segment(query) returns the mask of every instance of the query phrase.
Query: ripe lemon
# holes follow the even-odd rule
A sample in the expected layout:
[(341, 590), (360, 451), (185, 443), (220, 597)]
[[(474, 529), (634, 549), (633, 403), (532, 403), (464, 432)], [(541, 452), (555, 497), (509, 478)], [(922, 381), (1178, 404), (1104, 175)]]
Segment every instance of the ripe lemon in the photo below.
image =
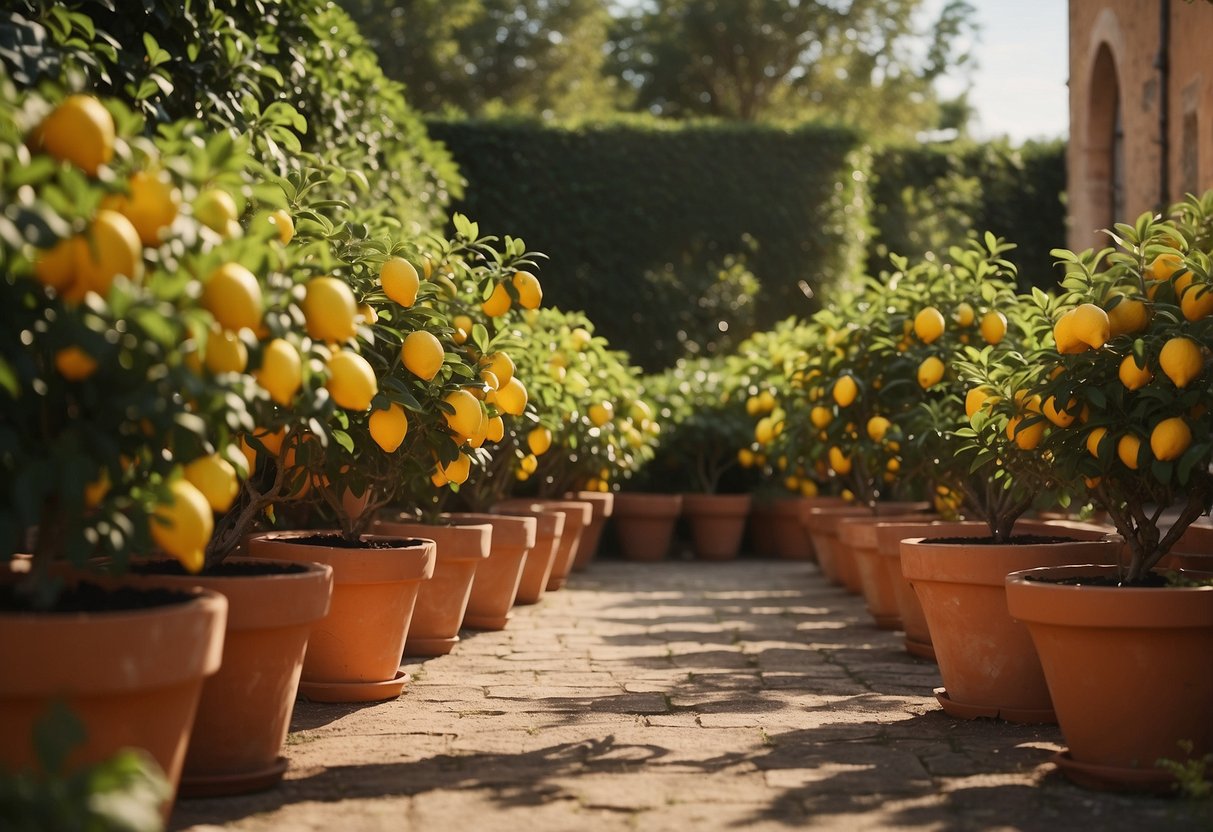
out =
[(993, 402), (997, 400), (990, 388), (984, 387), (976, 387), (969, 390), (966, 395), (965, 402), (965, 409), (967, 417), (971, 420), (987, 401)]
[(1088, 347), (1078, 336), (1075, 330), (1075, 321), (1071, 310), (1062, 314), (1054, 325), (1053, 334), (1057, 351), (1061, 354), (1074, 354), (1085, 351)]
[(338, 350), (328, 361), (329, 380), (325, 384), (335, 403), (342, 408), (359, 412), (364, 412), (370, 407), (371, 401), (378, 391), (378, 384), (371, 365), (360, 355), (349, 350)]
[(460, 389), (452, 392), (444, 396), (444, 402), (452, 408), (453, 412), (444, 412), (444, 417), (447, 425), (450, 429), (461, 442), (477, 433), (480, 428), (481, 422), (485, 417), (480, 402), (469, 391)]
[(1200, 375), (1203, 370), (1204, 361), (1199, 344), (1185, 337), (1173, 337), (1165, 343), (1160, 353), (1159, 360), (1161, 369), (1176, 387), (1183, 388)]
[(378, 322), (378, 314), (374, 308), (368, 303), (363, 302), (357, 306), (356, 323), (360, 322), (372, 326)]
[(210, 372), (215, 374), (226, 373), (243, 373), (248, 364), (248, 351), (245, 345), (236, 334), (230, 331), (220, 329), (212, 331), (208, 339), (205, 357), (205, 365)]
[(382, 289), (388, 298), (406, 308), (411, 307), (415, 303), (420, 284), (420, 279), (416, 268), (406, 259), (399, 257), (392, 257), (387, 260), (381, 268), (379, 276)]
[(1120, 301), (1117, 305), (1108, 311), (1111, 335), (1133, 334), (1143, 331), (1149, 323), (1149, 310), (1143, 301), (1125, 298)]
[(1055, 397), (1050, 396), (1043, 404), (1042, 412), (1051, 423), (1062, 428), (1068, 427), (1074, 422), (1077, 403), (1072, 397), (1064, 408), (1059, 408)]
[(1083, 303), (1070, 312), (1073, 317), (1073, 333), (1082, 343), (1093, 349), (1098, 349), (1104, 346), (1110, 337), (1110, 323), (1108, 315), (1101, 307), (1091, 303)]
[(80, 347), (72, 345), (57, 351), (54, 357), (55, 367), (59, 374), (70, 381), (81, 381), (91, 376), (97, 369), (97, 361)]
[(103, 207), (110, 208), (127, 217), (135, 228), (142, 243), (147, 246), (158, 246), (161, 242), (161, 231), (171, 225), (177, 216), (181, 199), (180, 192), (165, 172), (136, 171), (128, 180), (128, 193), (107, 197), (102, 203)]
[(504, 284), (498, 283), (487, 300), (482, 303), (482, 311), (488, 317), (492, 318), (501, 316), (508, 312), (512, 305), (512, 301)]
[(402, 344), (401, 354), (403, 363), (410, 372), (422, 379), (428, 381), (434, 378), (443, 364), (445, 353), (441, 342), (430, 332), (423, 330), (415, 330), (406, 337)]
[(454, 339), (457, 344), (463, 344), (470, 336), (474, 323), (470, 316), (464, 315), (456, 315), (451, 322), (455, 330)]
[(1178, 271), (1184, 268), (1184, 260), (1180, 255), (1172, 253), (1161, 253), (1147, 266), (1147, 277), (1155, 281), (1161, 282), (1169, 280)]
[(886, 418), (882, 416), (873, 416), (868, 421), (866, 427), (867, 434), (872, 441), (879, 442), (883, 440), (887, 432), (891, 426), (891, 422)]
[(819, 405), (812, 408), (810, 412), (810, 420), (813, 425), (819, 429), (823, 429), (831, 422), (833, 417), (831, 411), (827, 408)]
[(209, 311), (222, 328), (235, 332), (243, 328), (258, 329), (262, 320), (263, 306), (261, 288), (255, 276), (246, 268), (238, 263), (230, 262), (217, 267), (209, 276), (201, 297), (201, 305)]
[(116, 137), (116, 129), (112, 116), (97, 98), (86, 95), (71, 95), (55, 108), (37, 129), (36, 134), (40, 147), (57, 160), (69, 162), (91, 176), (96, 176), (100, 167), (113, 159)]
[(960, 327), (968, 327), (972, 325), (975, 319), (975, 311), (969, 303), (965, 302), (961, 302), (956, 307), (953, 313), (953, 318)]
[(120, 274), (134, 281), (140, 280), (144, 272), (141, 243), (137, 231), (127, 218), (114, 211), (102, 209), (98, 211), (89, 230), (85, 245), (76, 245), (75, 281), (64, 292), (66, 298), (73, 301), (81, 301), (90, 290), (104, 297), (108, 294), (113, 281)]
[(761, 445), (767, 445), (774, 437), (773, 423), (769, 416), (763, 416), (756, 424), (754, 434), (755, 440)]
[(528, 272), (521, 271), (513, 274), (512, 284), (518, 294), (519, 305), (526, 309), (537, 309), (542, 303), (542, 287), (536, 276)]
[(1153, 454), (1159, 460), (1167, 461), (1178, 459), (1190, 446), (1192, 439), (1191, 429), (1182, 417), (1172, 417), (1160, 421), (1153, 429), (1150, 436), (1150, 447)]
[(268, 215), (267, 220), (276, 228), (280, 242), (284, 245), (289, 244), (295, 235), (295, 225), (292, 217), (286, 210), (278, 209)]
[(1123, 386), (1129, 390), (1136, 390), (1148, 384), (1153, 378), (1153, 374), (1147, 366), (1138, 366), (1136, 357), (1132, 354), (1124, 356), (1119, 366), (1118, 375)]
[(466, 481), (470, 473), (470, 458), (461, 451), (455, 460), (441, 468), (441, 473), (448, 484), (460, 485)]
[(226, 512), (231, 506), (239, 491), (239, 481), (235, 467), (217, 453), (198, 458), (184, 467), (184, 478), (198, 489), (214, 512)]
[(811, 498), (818, 496), (819, 492), (817, 484), (813, 481), (809, 479), (802, 479), (800, 486), (800, 492), (802, 496)]
[(528, 454), (519, 459), (519, 468), (529, 475), (534, 474), (538, 466), (538, 460), (534, 454)]
[(835, 401), (840, 407), (846, 407), (852, 404), (855, 400), (858, 394), (858, 384), (852, 376), (848, 375), (842, 375), (835, 383), (833, 387), (832, 394)]
[(408, 427), (408, 419), (403, 407), (395, 403), (391, 403), (388, 409), (377, 409), (371, 415), (368, 422), (368, 426), (371, 437), (382, 450), (389, 453), (396, 451), (402, 443), (407, 433)]
[(62, 239), (51, 249), (39, 251), (35, 261), (35, 276), (42, 284), (63, 292), (75, 282), (77, 264), (80, 257), (86, 255), (78, 250), (87, 245), (83, 237), (76, 236)]
[(588, 416), (592, 424), (598, 427), (602, 427), (612, 420), (614, 413), (613, 405), (608, 400), (595, 403), (588, 408)]
[(1086, 448), (1091, 455), (1098, 458), (1099, 454), (1099, 447), (1107, 434), (1106, 428), (1102, 427), (1095, 427), (1088, 435), (1086, 442)]
[(929, 356), (920, 365), (917, 372), (917, 376), (918, 382), (923, 389), (928, 389), (941, 381), (945, 371), (945, 366), (942, 360), (935, 356)]
[(318, 277), (308, 281), (302, 306), (308, 335), (314, 339), (326, 342), (343, 342), (355, 337), (358, 307), (352, 291), (347, 283), (335, 277)]
[(750, 448), (740, 448), (737, 455), (739, 464), (744, 468), (750, 468), (754, 466), (755, 462), (755, 454)]
[(169, 487), (169, 500), (156, 507), (149, 521), (150, 533), (157, 546), (177, 559), (189, 572), (198, 573), (204, 564), (206, 546), (213, 532), (213, 514), (207, 499), (197, 487), (182, 477), (174, 481)]
[(525, 410), (528, 398), (526, 388), (518, 378), (514, 377), (507, 383), (502, 385), (496, 393), (495, 398), (495, 404), (505, 413), (512, 415), (521, 415)]
[(1135, 470), (1138, 468), (1138, 463), (1141, 447), (1141, 439), (1137, 436), (1133, 434), (1124, 434), (1119, 440), (1117, 446), (1117, 454), (1122, 463), (1129, 468)]
[(259, 384), (270, 393), (271, 398), (280, 405), (288, 405), (302, 385), (302, 360), (296, 348), (289, 341), (279, 338), (268, 343), (263, 352), (261, 365), (255, 376)]
[(1009, 438), (1013, 439), (1019, 448), (1025, 450), (1032, 450), (1037, 447), (1044, 434), (1044, 422), (1038, 420), (1028, 425), (1022, 425), (1023, 417), (1015, 416), (1008, 421), (1006, 430)]
[(1002, 341), (1007, 331), (1007, 320), (1004, 314), (995, 310), (988, 310), (981, 319), (980, 330), (983, 338), (988, 344), (995, 345)]
[(918, 338), (927, 344), (933, 343), (943, 334), (945, 326), (945, 320), (941, 312), (933, 306), (928, 306), (920, 311), (914, 318), (914, 331)]
[(542, 455), (548, 451), (551, 446), (553, 439), (552, 431), (545, 427), (540, 426), (531, 430), (527, 436), (527, 445), (533, 455), (537, 456)]
[(1184, 290), (1181, 299), (1181, 310), (1184, 317), (1189, 321), (1198, 321), (1213, 313), (1213, 291), (1201, 291), (1208, 287), (1190, 287)]
[(830, 467), (838, 474), (844, 476), (850, 473), (852, 469), (852, 460), (847, 456), (836, 446), (831, 446), (828, 451), (828, 458)]
[(498, 388), (509, 384), (516, 371), (516, 367), (509, 355), (503, 352), (497, 352), (487, 357), (487, 369), (495, 375), (498, 381)]
[(499, 416), (490, 417), (486, 422), (486, 440), (493, 442), (500, 442), (504, 436), (504, 424), (503, 419)]
[(239, 228), (237, 221), (238, 215), (237, 205), (231, 194), (221, 188), (213, 188), (200, 193), (193, 203), (193, 214), (197, 220), (212, 230), (226, 237), (235, 236)]

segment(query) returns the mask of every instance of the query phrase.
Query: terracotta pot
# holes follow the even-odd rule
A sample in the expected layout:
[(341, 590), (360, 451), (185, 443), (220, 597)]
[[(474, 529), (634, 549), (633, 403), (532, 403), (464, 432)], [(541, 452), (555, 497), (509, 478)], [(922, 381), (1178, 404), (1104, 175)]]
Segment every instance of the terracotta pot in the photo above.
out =
[(878, 503), (874, 512), (866, 506), (859, 506), (852, 503), (821, 503), (817, 502), (802, 508), (801, 518), (808, 531), (817, 555), (818, 566), (831, 582), (843, 586), (850, 592), (858, 594), (863, 590), (857, 564), (849, 546), (845, 545), (838, 537), (839, 524), (844, 518), (880, 515), (897, 515), (907, 513), (924, 513), (930, 510), (929, 504), (924, 502), (894, 502)]
[(521, 517), (487, 513), (451, 513), (443, 516), (456, 523), (465, 525), (483, 523), (492, 526), (489, 557), (477, 567), (464, 619), (464, 627), (477, 630), (503, 630), (507, 625), (527, 562), (536, 544), (537, 519), (533, 517)]
[(303, 542), (299, 539), (328, 535), (336, 538), (337, 532), (280, 531), (251, 536), (248, 545), (252, 556), (299, 562), (315, 562), (329, 565), (333, 571), (333, 590), (328, 615), (314, 624), (301, 675), (300, 692), (311, 700), (329, 702), (371, 702), (397, 698), (408, 680), (399, 665), (419, 589), (434, 573), (434, 542), (427, 540), (396, 540), (375, 535), (362, 535), (364, 543), (395, 544), (385, 548), (357, 548)]
[(133, 578), (143, 584), (181, 588), (197, 586), (222, 594), (229, 602), (221, 668), (205, 682), (184, 765), (180, 794), (190, 797), (242, 794), (272, 788), (287, 769), (287, 759), (279, 755), (288, 731), (311, 627), (328, 612), (333, 581), (331, 566), (277, 562), (246, 558), (227, 558), (220, 574), (193, 575), (161, 574), (136, 572)]
[(802, 505), (804, 498), (786, 498), (777, 500), (770, 504), (770, 514), (767, 521), (770, 525), (772, 537), (772, 553), (778, 558), (792, 560), (815, 560), (813, 544), (804, 525), (801, 521)]
[(573, 568), (574, 571), (583, 571), (596, 555), (600, 545), (601, 537), (607, 521), (613, 514), (616, 495), (612, 492), (584, 491), (566, 493), (565, 499), (591, 503), (593, 512), (590, 522), (583, 531)]
[(616, 495), (614, 518), (614, 524), (622, 555), (626, 560), (651, 562), (664, 559), (668, 553), (674, 535), (676, 523), (682, 509), (682, 496), (678, 494), (638, 493), (622, 492)]
[(544, 510), (560, 512), (565, 518), (563, 530), (558, 538), (557, 551), (550, 576), (545, 591), (556, 591), (564, 586), (575, 562), (584, 530), (589, 524), (592, 518), (593, 508), (590, 503), (582, 501), (560, 500), (541, 498), (530, 500), (506, 500), (498, 504), (507, 507), (519, 507), (525, 510), (538, 505)]
[(738, 555), (751, 503), (751, 494), (714, 494), (688, 493), (683, 495), (682, 510), (690, 525), (693, 552), (699, 559), (717, 561), (734, 559)]
[(429, 539), (435, 542), (435, 563), (432, 578), (421, 585), (404, 647), (404, 655), (430, 657), (449, 654), (458, 642), (477, 569), (489, 557), (493, 527), (488, 522), (469, 525), (413, 522), (391, 517), (377, 519), (374, 526), (375, 533), (389, 537)]
[(1206, 572), (1213, 572), (1213, 525), (1208, 518), (1204, 518), (1189, 526), (1167, 555), (1159, 562), (1159, 568), (1175, 570), (1183, 569)]
[(559, 545), (565, 522), (564, 513), (546, 510), (541, 506), (523, 502), (518, 505), (511, 506), (498, 504), (492, 507), (491, 513), (509, 516), (533, 517), (536, 521), (536, 534), (535, 545), (527, 556), (514, 601), (518, 605), (537, 604), (544, 594), (559, 553)]
[(944, 687), (935, 690), (937, 699), (948, 714), (957, 718), (995, 717), (1019, 723), (1052, 723), (1055, 718), (1045, 679), (1027, 629), (1007, 613), (1005, 578), (1008, 573), (1039, 566), (1115, 561), (1119, 548), (1119, 541), (1094, 540), (1016, 545), (937, 541), (941, 539), (910, 538), (901, 541), (901, 568), (918, 596), (927, 620)]
[[(221, 594), (195, 588), (187, 593), (175, 593), (172, 602), (157, 606), (117, 611), (61, 613), (0, 612), (0, 756), (0, 771), (37, 770), (40, 762), (33, 741), (34, 727), (55, 701), (65, 704), (82, 721), (87, 738), (68, 755), (69, 768), (101, 762), (127, 746), (146, 750), (164, 772), (175, 794), (182, 772), (190, 733), (206, 677), (216, 673), (221, 663), (228, 602)], [(126, 587), (121, 592), (139, 593), (149, 591)], [(163, 812), (171, 810), (171, 798)]]
[[(882, 524), (900, 521), (907, 522), (921, 522), (924, 515), (919, 514), (885, 516), (875, 515), (842, 518), (838, 526), (838, 541), (850, 550), (855, 563), (867, 609), (879, 629), (902, 630), (901, 616), (898, 609), (893, 578), (885, 568), (879, 552), (877, 529)], [(900, 568), (898, 564), (898, 578), (900, 578)]]
[(748, 552), (763, 557), (773, 557), (776, 553), (776, 546), (774, 522), (774, 506), (772, 502), (766, 501), (754, 501), (751, 506), (746, 530)]
[[(1122, 790), (1167, 791), (1175, 785), (1172, 774), (1154, 766), (1157, 759), (1198, 760), (1213, 750), (1213, 661), (1213, 586), (1149, 588), (1065, 585), (1027, 578), (1049, 579), (1112, 574), (1113, 570), (1088, 565), (1016, 572), (1005, 579), (1009, 613), (1026, 624), (1040, 656), (1062, 733), (1069, 748), (1055, 758), (1065, 775), (1082, 786)], [(1193, 743), (1190, 752), (1180, 748), (1183, 741)], [(1194, 573), (1191, 577), (1209, 579), (1213, 574)]]

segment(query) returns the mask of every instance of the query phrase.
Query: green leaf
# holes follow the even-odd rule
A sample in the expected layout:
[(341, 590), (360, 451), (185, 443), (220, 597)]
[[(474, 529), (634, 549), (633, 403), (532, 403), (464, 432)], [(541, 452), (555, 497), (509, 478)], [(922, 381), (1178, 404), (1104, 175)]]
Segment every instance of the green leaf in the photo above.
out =
[(340, 430), (331, 430), (331, 437), (345, 450), (353, 455), (355, 447), (353, 439), (346, 431)]

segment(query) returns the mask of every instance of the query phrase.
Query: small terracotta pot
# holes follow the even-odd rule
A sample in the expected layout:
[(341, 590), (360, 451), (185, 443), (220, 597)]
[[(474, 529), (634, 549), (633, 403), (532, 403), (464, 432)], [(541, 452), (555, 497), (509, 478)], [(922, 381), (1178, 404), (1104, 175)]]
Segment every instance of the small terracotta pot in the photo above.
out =
[(838, 526), (838, 537), (841, 544), (849, 548), (854, 559), (867, 609), (879, 629), (902, 630), (901, 616), (898, 609), (895, 588), (892, 577), (885, 568), (879, 553), (878, 538), (878, 529), (882, 524), (899, 521), (908, 522), (920, 522), (925, 515), (919, 514), (881, 516), (843, 517)]
[(450, 513), (443, 516), (458, 524), (489, 524), (492, 528), (489, 557), (477, 567), (464, 619), (464, 627), (477, 630), (503, 630), (507, 625), (527, 561), (536, 544), (537, 518), (485, 513)]
[(1213, 527), (1207, 517), (1190, 525), (1172, 548), (1170, 553), (1160, 561), (1159, 568), (1165, 570), (1177, 570), (1182, 569), (1205, 572), (1213, 572)]
[(751, 503), (751, 494), (717, 494), (687, 493), (683, 494), (682, 511), (690, 526), (693, 550), (697, 558), (704, 560), (718, 561), (735, 559), (738, 555)]
[[(205, 678), (215, 673), (221, 665), (228, 602), (221, 594), (194, 588), (184, 600), (153, 607), (91, 613), (0, 613), (0, 771), (38, 770), (40, 763), (33, 739), (34, 728), (53, 702), (62, 702), (82, 721), (86, 734), (83, 744), (72, 750), (66, 763), (70, 768), (100, 762), (129, 747), (146, 750), (165, 773), (175, 796)], [(173, 798), (163, 809), (167, 818)]]
[(536, 498), (532, 500), (506, 500), (498, 504), (506, 508), (519, 507), (528, 510), (534, 506), (539, 506), (544, 510), (560, 512), (565, 518), (563, 530), (558, 539), (557, 553), (546, 588), (548, 592), (557, 591), (564, 586), (576, 560), (583, 532), (592, 519), (593, 505), (583, 501), (561, 500), (542, 498)]
[[(1102, 789), (1166, 792), (1174, 788), (1174, 776), (1154, 764), (1160, 759), (1199, 760), (1213, 750), (1213, 661), (1213, 586), (1181, 587), (1152, 587), (1078, 586), (1047, 582), (1055, 579), (1114, 574), (1111, 568), (1086, 565), (1019, 571), (1005, 578), (1009, 613), (1026, 625), (1036, 646), (1068, 750), (1054, 758), (1066, 776), (1080, 785)], [(1208, 579), (1213, 575), (1196, 572), (1189, 577)], [(1181, 749), (1180, 742), (1192, 742), (1191, 750)]]
[(557, 558), (565, 521), (565, 513), (546, 510), (541, 506), (520, 501), (514, 505), (497, 504), (490, 509), (492, 513), (510, 516), (533, 517), (536, 521), (536, 533), (535, 544), (526, 559), (514, 601), (515, 605), (528, 605), (538, 603), (544, 594)]
[(191, 798), (241, 794), (269, 789), (278, 783), (287, 767), (287, 759), (279, 755), (288, 731), (311, 627), (327, 613), (333, 584), (331, 566), (230, 557), (223, 562), (232, 572), (200, 575), (144, 574), (138, 572), (130, 577), (140, 584), (186, 589), (195, 585), (224, 595), (229, 606), (221, 669), (205, 682), (184, 765), (180, 794)]
[(584, 491), (575, 491), (565, 495), (566, 500), (589, 502), (593, 507), (593, 514), (590, 522), (583, 531), (573, 568), (574, 571), (583, 571), (597, 554), (607, 519), (611, 517), (613, 513), (616, 495), (612, 492)]
[(311, 700), (329, 702), (371, 702), (397, 698), (408, 680), (399, 666), (420, 586), (434, 574), (435, 546), (430, 540), (397, 541), (376, 535), (362, 535), (364, 542), (391, 542), (399, 544), (388, 548), (354, 548), (299, 542), (300, 538), (322, 535), (338, 536), (338, 532), (280, 531), (251, 536), (248, 542), (250, 555), (275, 559), (328, 564), (333, 569), (333, 590), (328, 614), (314, 625), (305, 658), (299, 691)]
[(815, 554), (811, 538), (801, 520), (802, 505), (805, 498), (796, 497), (777, 500), (770, 504), (770, 514), (767, 521), (771, 526), (773, 553), (778, 558), (792, 560), (815, 560)]
[(838, 537), (839, 524), (843, 518), (925, 512), (930, 508), (926, 502), (895, 502), (879, 503), (874, 512), (865, 506), (860, 506), (853, 503), (815, 502), (802, 506), (801, 519), (808, 531), (817, 555), (817, 562), (823, 573), (831, 582), (843, 586), (852, 593), (858, 594), (863, 590), (857, 565), (849, 546), (844, 545)]
[(449, 654), (458, 642), (477, 569), (489, 557), (493, 526), (487, 523), (469, 525), (413, 522), (388, 516), (377, 520), (374, 526), (375, 533), (389, 537), (430, 539), (435, 542), (435, 565), (432, 579), (421, 584), (404, 649), (404, 655), (430, 657)]
[(614, 518), (614, 524), (622, 555), (626, 560), (651, 562), (663, 559), (668, 554), (682, 506), (682, 496), (678, 494), (638, 493), (622, 492), (616, 495)]
[(901, 569), (919, 597), (929, 627), (944, 686), (935, 691), (937, 699), (947, 714), (960, 718), (994, 717), (1021, 723), (1052, 723), (1055, 717), (1044, 675), (1027, 629), (1008, 614), (1004, 583), (1008, 573), (1044, 565), (1116, 561), (1120, 541), (1096, 540), (1022, 544), (985, 544), (956, 541), (944, 543), (941, 539), (910, 538), (901, 541)]

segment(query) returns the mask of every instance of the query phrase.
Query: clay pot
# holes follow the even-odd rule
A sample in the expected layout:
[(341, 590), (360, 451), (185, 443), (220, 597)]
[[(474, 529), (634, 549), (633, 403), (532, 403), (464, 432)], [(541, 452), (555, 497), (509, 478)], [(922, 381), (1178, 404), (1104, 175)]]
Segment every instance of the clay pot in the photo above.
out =
[(584, 530), (592, 520), (593, 508), (590, 503), (582, 501), (558, 500), (543, 498), (536, 498), (529, 500), (505, 500), (498, 504), (508, 509), (514, 507), (530, 510), (533, 506), (539, 506), (542, 510), (561, 512), (565, 518), (563, 530), (558, 539), (557, 552), (546, 588), (549, 592), (558, 590), (564, 586), (575, 562)]
[(874, 512), (866, 506), (860, 506), (853, 503), (825, 503), (815, 502), (802, 506), (801, 519), (808, 531), (817, 555), (817, 562), (823, 573), (831, 582), (842, 586), (854, 594), (862, 593), (862, 585), (857, 564), (849, 546), (845, 545), (838, 537), (839, 524), (843, 518), (925, 512), (931, 509), (928, 503), (922, 502), (896, 502), (878, 503)]
[(690, 528), (693, 551), (698, 559), (717, 561), (734, 559), (738, 555), (751, 503), (751, 494), (719, 494), (685, 493), (682, 502), (682, 513), (687, 518)]
[(590, 522), (583, 531), (573, 568), (574, 571), (583, 571), (596, 555), (600, 545), (601, 537), (607, 521), (613, 514), (616, 495), (612, 492), (584, 491), (577, 491), (565, 494), (565, 499), (575, 501), (590, 502), (593, 508), (593, 513)]
[[(328, 612), (333, 582), (331, 566), (312, 563), (301, 564), (229, 557), (215, 574), (174, 574), (176, 565), (137, 565), (132, 579), (142, 584), (184, 589), (197, 586), (222, 594), (229, 602), (221, 668), (205, 682), (186, 757), (181, 785), (182, 796), (201, 797), (242, 794), (271, 788), (279, 782), (288, 765), (280, 753), (288, 731), (312, 625)], [(158, 568), (170, 574), (156, 574)]]
[(901, 541), (901, 568), (918, 596), (926, 618), (944, 686), (934, 693), (947, 714), (960, 718), (994, 717), (1021, 723), (1052, 723), (1055, 717), (1044, 675), (1027, 629), (1008, 614), (1004, 582), (1008, 573), (1039, 566), (1115, 561), (1120, 542), (1108, 540), (1072, 540), (1057, 543), (983, 544), (972, 542), (942, 542), (938, 539), (910, 538)]
[[(1213, 751), (1213, 663), (1207, 660), (1213, 653), (1213, 586), (1147, 588), (1058, 584), (1050, 580), (1114, 574), (1111, 568), (1086, 565), (1019, 571), (1005, 578), (1009, 613), (1026, 625), (1040, 657), (1062, 734), (1069, 748), (1054, 759), (1068, 778), (1083, 786), (1104, 789), (1163, 792), (1173, 789), (1175, 777), (1155, 764), (1158, 759), (1198, 760)], [(1193, 573), (1190, 577), (1209, 580), (1209, 573)], [(1180, 742), (1191, 742), (1191, 749), (1182, 748)]]
[(329, 702), (372, 702), (398, 698), (408, 680), (399, 665), (420, 587), (434, 573), (434, 542), (427, 540), (396, 540), (375, 535), (362, 535), (363, 544), (380, 544), (386, 548), (346, 547), (324, 543), (324, 538), (340, 539), (336, 532), (280, 531), (251, 536), (248, 543), (250, 555), (274, 559), (327, 564), (333, 570), (333, 590), (328, 614), (313, 626), (301, 675), (300, 692), (311, 700)]
[(776, 545), (774, 523), (774, 504), (766, 501), (754, 501), (751, 507), (746, 530), (748, 551), (761, 557), (776, 556)]
[(546, 510), (541, 506), (524, 502), (513, 505), (496, 505), (491, 508), (492, 513), (506, 516), (533, 517), (536, 522), (535, 544), (526, 558), (514, 601), (515, 605), (528, 605), (538, 603), (544, 594), (559, 553), (559, 545), (565, 522), (564, 513)]
[(622, 492), (616, 495), (614, 522), (622, 556), (629, 561), (657, 561), (666, 557), (673, 539), (676, 523), (682, 509), (682, 496), (678, 494), (636, 493)]
[(448, 654), (460, 640), (459, 634), (469, 601), (477, 569), (489, 557), (493, 527), (488, 522), (469, 525), (413, 522), (396, 517), (387, 516), (376, 520), (373, 531), (388, 537), (429, 539), (435, 542), (435, 564), (432, 578), (421, 585), (404, 648), (404, 655), (430, 657)]
[[(72, 750), (66, 762), (69, 768), (98, 763), (129, 747), (146, 750), (164, 772), (175, 796), (205, 678), (217, 672), (221, 662), (228, 602), (221, 594), (195, 588), (187, 592), (170, 591), (166, 604), (100, 612), (46, 613), (0, 612), (0, 757), (0, 771), (38, 770), (40, 763), (34, 740), (34, 728), (55, 701), (66, 705), (83, 724), (86, 740)], [(119, 591), (132, 594), (167, 591), (122, 587)], [(163, 812), (171, 810), (171, 798)]]
[(805, 498), (787, 498), (778, 500), (770, 504), (770, 514), (767, 521), (770, 525), (772, 540), (772, 553), (778, 558), (790, 560), (814, 560), (815, 556), (812, 542), (805, 527), (801, 521), (802, 503)]
[(1205, 572), (1213, 572), (1213, 526), (1208, 518), (1203, 519), (1190, 525), (1172, 548), (1170, 553), (1160, 561), (1159, 568), (1165, 570), (1178, 570), (1182, 569)]
[[(893, 630), (902, 629), (901, 616), (898, 609), (893, 577), (886, 569), (879, 552), (878, 529), (882, 524), (900, 521), (907, 522), (922, 522), (922, 518), (930, 515), (908, 514), (904, 515), (849, 517), (841, 518), (837, 532), (840, 543), (849, 549), (854, 560), (867, 610), (878, 628)], [(898, 563), (898, 576), (900, 580), (900, 568)]]
[(501, 630), (506, 627), (520, 584), (525, 566), (536, 543), (537, 518), (531, 517), (520, 517), (487, 513), (450, 513), (442, 516), (460, 525), (487, 524), (492, 527), (489, 556), (477, 567), (463, 622), (465, 628), (477, 630)]

